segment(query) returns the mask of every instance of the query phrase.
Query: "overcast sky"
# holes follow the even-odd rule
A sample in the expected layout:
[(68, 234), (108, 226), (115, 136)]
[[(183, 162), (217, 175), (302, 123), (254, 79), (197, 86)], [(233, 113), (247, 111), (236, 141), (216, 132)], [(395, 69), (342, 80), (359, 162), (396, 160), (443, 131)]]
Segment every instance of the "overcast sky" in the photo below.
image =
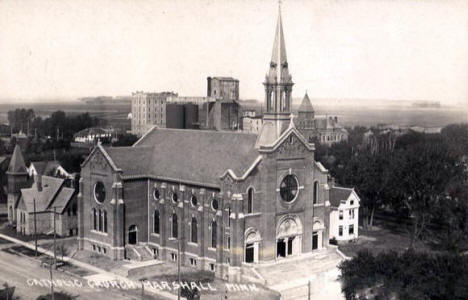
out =
[[(173, 90), (182, 95), (205, 96), (207, 76), (231, 76), (240, 79), (240, 98), (256, 98), (263, 101), (263, 81), (270, 61), (278, 7), (276, 0), (154, 0), (89, 0), (38, 0), (18, 1), (0, 0), (0, 98), (26, 99), (52, 97), (74, 97), (104, 95), (127, 95), (136, 90), (151, 91)], [(464, 0), (352, 0), (283, 0), (282, 8), (283, 22), (289, 65), (295, 84), (292, 97), (302, 97), (306, 89), (313, 98), (367, 98), (421, 100), (439, 100), (447, 103), (468, 102), (468, 1)]]

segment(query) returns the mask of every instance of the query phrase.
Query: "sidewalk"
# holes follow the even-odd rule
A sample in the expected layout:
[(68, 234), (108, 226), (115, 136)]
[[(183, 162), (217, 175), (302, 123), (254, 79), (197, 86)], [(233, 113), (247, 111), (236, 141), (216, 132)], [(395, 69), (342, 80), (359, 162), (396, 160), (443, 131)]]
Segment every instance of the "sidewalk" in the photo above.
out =
[[(90, 278), (86, 278), (89, 279), (93, 278), (97, 279), (111, 279), (128, 282), (132, 280), (127, 278), (101, 269), (94, 266), (77, 260), (64, 255), (63, 261), (68, 262), (77, 266), (97, 273)], [(165, 299), (177, 300), (177, 296), (170, 293), (166, 292), (150, 287), (145, 287), (145, 291), (152, 293)], [(30, 249), (35, 250), (35, 245), (30, 243), (19, 240), (3, 234), (0, 234), (0, 238), (4, 239), (19, 245), (26, 247)], [(38, 246), (38, 252), (54, 257), (54, 252), (50, 251)], [(142, 283), (133, 281), (136, 286), (140, 286)]]

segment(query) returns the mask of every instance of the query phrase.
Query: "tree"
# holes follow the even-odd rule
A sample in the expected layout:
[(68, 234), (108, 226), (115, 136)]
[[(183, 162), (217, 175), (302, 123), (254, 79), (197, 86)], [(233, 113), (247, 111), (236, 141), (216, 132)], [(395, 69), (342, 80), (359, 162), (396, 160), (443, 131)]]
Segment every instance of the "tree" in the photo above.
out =
[(465, 283), (468, 279), (468, 258), (464, 256), (445, 254), (438, 255), (408, 251), (400, 254), (393, 251), (380, 253), (374, 256), (367, 250), (361, 250), (354, 259), (342, 262), (338, 267), (341, 271), (342, 291), (347, 299), (407, 299), (411, 300), (428, 299), (465, 299), (468, 294), (468, 287)]
[(462, 169), (456, 158), (452, 157), (449, 153), (447, 146), (442, 141), (440, 136), (428, 136), (422, 141), (406, 147), (406, 149), (398, 151), (393, 164), (395, 167), (393, 173), (393, 193), (392, 206), (399, 216), (405, 219), (409, 219), (411, 223), (410, 234), (410, 248), (413, 247), (415, 241), (421, 238), (426, 231), (430, 223), (435, 212), (434, 209), (445, 196), (444, 192), (449, 184), (456, 178), (461, 178), (463, 173)]
[(363, 209), (363, 224), (366, 229), (369, 226), (372, 231), (375, 210), (383, 204), (386, 197), (392, 191), (389, 191), (389, 183), (392, 177), (391, 170), (391, 164), (388, 155), (380, 154), (378, 153), (374, 155), (367, 153), (362, 153), (352, 157), (348, 164), (346, 166), (342, 182), (346, 185), (354, 187), (361, 199), (361, 206)]
[(112, 146), (132, 146), (138, 139), (138, 137), (136, 135), (132, 134), (119, 134), (116, 141), (112, 143)]

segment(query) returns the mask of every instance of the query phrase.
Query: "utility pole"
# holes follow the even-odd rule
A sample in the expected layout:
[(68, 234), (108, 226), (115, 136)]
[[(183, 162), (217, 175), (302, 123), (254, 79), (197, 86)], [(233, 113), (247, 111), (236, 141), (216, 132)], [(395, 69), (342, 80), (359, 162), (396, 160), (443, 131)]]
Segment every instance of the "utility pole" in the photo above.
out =
[(181, 268), (180, 259), (181, 261), (180, 250), (181, 246), (180, 244), (181, 240), (179, 237), (178, 242), (178, 255), (177, 259), (178, 263), (178, 282), (179, 286), (178, 291), (178, 300), (180, 300), (181, 294), (181, 281), (180, 266)]
[(141, 278), (140, 281), (142, 285), (142, 289), (141, 300), (144, 300), (145, 293), (144, 292), (144, 281), (148, 280), (146, 279), (148, 278)]
[(35, 257), (37, 257), (38, 249), (37, 232), (36, 215), (36, 202), (35, 198), (33, 198), (33, 202), (34, 218), (34, 228), (35, 246)]
[(52, 264), (49, 263), (50, 276), (51, 286), (51, 290), (52, 300), (54, 300), (54, 292), (53, 283), (53, 279)]
[(57, 268), (56, 253), (56, 208), (54, 205), (54, 209), (53, 211), (54, 215), (53, 217), (54, 225), (53, 223), (54, 235), (54, 267)]

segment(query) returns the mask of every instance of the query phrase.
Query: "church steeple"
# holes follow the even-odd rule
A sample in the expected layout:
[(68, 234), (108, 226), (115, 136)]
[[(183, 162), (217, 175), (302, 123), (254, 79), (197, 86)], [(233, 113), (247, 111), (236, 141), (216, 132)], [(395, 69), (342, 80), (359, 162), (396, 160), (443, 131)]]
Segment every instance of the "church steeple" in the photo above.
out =
[(264, 114), (264, 124), (259, 141), (264, 144), (270, 144), (277, 140), (281, 135), (289, 126), (291, 118), (291, 96), (293, 83), (292, 78), (289, 72), (283, 28), (281, 12), (281, 5), (279, 5), (275, 34), (271, 59), (268, 72), (266, 75), (264, 84), (265, 90), (265, 101), (266, 111)]
[(284, 38), (284, 34), (283, 30), (281, 12), (281, 6), (279, 5), (277, 22), (274, 41), (271, 60), (269, 72), (266, 79), (266, 82), (273, 83), (277, 82), (280, 83), (287, 83), (291, 82), (291, 75), (289, 74), (287, 58), (286, 49)]

